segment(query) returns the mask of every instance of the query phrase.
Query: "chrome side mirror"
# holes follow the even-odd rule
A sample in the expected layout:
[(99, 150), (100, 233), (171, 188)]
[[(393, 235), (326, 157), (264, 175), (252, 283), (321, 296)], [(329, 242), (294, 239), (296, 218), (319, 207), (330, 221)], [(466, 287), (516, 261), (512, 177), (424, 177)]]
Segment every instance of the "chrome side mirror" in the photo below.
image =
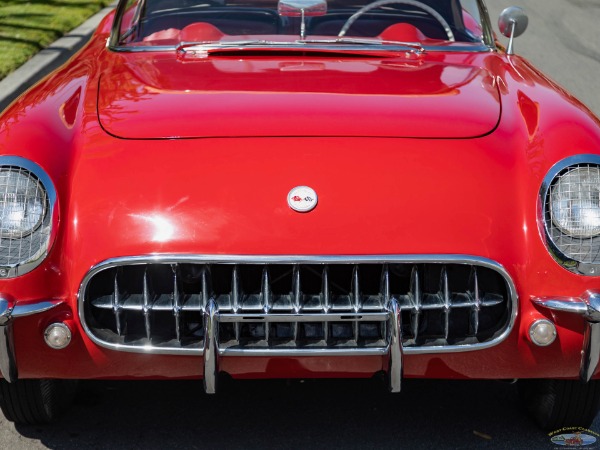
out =
[(528, 17), (523, 9), (519, 7), (513, 6), (503, 10), (499, 17), (498, 24), (500, 31), (503, 35), (509, 38), (509, 41), (507, 49), (507, 55), (514, 55), (513, 42), (514, 38), (520, 36), (527, 29), (528, 23)]

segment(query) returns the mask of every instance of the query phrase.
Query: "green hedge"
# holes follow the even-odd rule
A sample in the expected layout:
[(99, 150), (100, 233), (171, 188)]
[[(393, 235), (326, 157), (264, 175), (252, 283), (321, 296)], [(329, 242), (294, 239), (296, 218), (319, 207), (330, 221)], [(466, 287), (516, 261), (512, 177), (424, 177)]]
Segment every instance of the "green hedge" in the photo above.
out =
[(0, 0), (0, 80), (28, 60), (33, 55), (69, 31), (75, 28), (106, 5), (110, 4), (113, 0)]

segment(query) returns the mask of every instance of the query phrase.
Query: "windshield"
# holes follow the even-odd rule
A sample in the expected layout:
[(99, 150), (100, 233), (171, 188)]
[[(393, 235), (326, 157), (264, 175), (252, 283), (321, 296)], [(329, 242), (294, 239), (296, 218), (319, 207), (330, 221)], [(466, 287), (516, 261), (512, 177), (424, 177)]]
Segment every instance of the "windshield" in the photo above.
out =
[(265, 47), (283, 45), (351, 44), (356, 47), (393, 44), (416, 45), (420, 48), (469, 48), (478, 49), (490, 42), (485, 9), (479, 0), (380, 0), (372, 2), (365, 0), (121, 0), (110, 41), (110, 48), (121, 50), (152, 50), (160, 48), (182, 48), (192, 45), (219, 47), (251, 45)]

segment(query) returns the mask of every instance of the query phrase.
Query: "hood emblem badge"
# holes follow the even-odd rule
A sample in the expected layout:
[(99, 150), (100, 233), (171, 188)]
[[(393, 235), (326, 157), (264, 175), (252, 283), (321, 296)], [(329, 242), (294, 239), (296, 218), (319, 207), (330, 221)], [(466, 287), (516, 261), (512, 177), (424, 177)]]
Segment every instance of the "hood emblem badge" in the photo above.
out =
[(315, 208), (317, 204), (317, 195), (315, 191), (311, 188), (307, 186), (297, 186), (292, 189), (288, 194), (287, 198), (288, 204), (290, 208), (298, 212), (308, 212)]

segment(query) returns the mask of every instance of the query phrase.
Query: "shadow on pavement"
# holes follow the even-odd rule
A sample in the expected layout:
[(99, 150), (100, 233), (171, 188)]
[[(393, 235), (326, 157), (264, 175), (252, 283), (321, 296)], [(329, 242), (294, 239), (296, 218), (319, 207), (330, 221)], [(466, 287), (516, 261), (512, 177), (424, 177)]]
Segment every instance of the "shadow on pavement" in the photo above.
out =
[(74, 407), (56, 424), (46, 427), (18, 426), (17, 430), (22, 436), (54, 449), (93, 448), (98, 449), (185, 448), (272, 449), (289, 448), (332, 449), (398, 448), (417, 449), (446, 448), (552, 448), (548, 435), (537, 428), (518, 407), (516, 390), (513, 385), (490, 381), (447, 381), (405, 380), (401, 395), (388, 394), (382, 383), (371, 380), (321, 380), (317, 381), (229, 381), (217, 396), (208, 396), (203, 393), (201, 381), (100, 381), (83, 382)]

